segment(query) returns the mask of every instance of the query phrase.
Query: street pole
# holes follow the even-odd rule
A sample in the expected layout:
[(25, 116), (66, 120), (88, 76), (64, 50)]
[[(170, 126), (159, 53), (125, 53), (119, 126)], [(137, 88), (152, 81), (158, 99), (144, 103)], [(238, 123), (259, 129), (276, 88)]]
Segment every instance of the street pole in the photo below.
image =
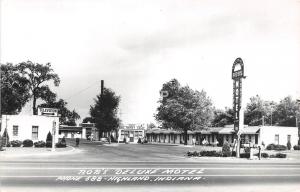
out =
[(53, 121), (52, 136), (52, 147), (51, 151), (53, 151), (54, 153), (55, 149), (55, 141), (56, 127), (56, 123), (57, 122)]

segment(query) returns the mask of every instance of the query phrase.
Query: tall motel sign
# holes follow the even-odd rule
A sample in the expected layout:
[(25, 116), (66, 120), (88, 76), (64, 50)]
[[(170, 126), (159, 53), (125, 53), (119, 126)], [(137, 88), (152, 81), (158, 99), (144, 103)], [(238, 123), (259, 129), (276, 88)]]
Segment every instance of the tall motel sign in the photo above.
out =
[(243, 111), (241, 111), (242, 103), (242, 79), (244, 79), (245, 78), (244, 73), (244, 66), (243, 62), (241, 58), (237, 58), (234, 62), (232, 68), (233, 89), (233, 101), (234, 121), (234, 130), (236, 134), (236, 139), (237, 143), (236, 150), (236, 157), (240, 157), (240, 141), (241, 129), (243, 128), (244, 120), (243, 115)]

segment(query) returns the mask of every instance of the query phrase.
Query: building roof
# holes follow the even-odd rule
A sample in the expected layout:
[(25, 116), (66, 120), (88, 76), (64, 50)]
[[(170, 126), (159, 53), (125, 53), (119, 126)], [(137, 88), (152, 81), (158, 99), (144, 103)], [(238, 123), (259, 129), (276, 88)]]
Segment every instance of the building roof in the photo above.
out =
[[(188, 131), (188, 134), (198, 133), (203, 134), (214, 134), (212, 133), (221, 134), (231, 134), (235, 133), (234, 128), (232, 127), (209, 127), (211, 128), (201, 129), (203, 130)], [(153, 129), (147, 130), (147, 132), (145, 133), (152, 134), (150, 133), (159, 134), (179, 134), (183, 133), (182, 131), (174, 130), (159, 129), (155, 128), (157, 129)], [(244, 134), (257, 134), (259, 131), (261, 127), (259, 126), (250, 126), (252, 127), (245, 126), (244, 129), (242, 129), (241, 133)]]
[(60, 125), (59, 127), (59, 131), (66, 131), (77, 132), (81, 132), (82, 131), (82, 127), (80, 126), (72, 126), (64, 125)]

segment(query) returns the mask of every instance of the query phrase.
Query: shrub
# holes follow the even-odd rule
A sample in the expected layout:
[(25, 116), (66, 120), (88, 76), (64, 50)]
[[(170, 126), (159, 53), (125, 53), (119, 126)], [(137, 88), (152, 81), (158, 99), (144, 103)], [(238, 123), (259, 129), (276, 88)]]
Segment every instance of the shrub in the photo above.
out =
[(266, 149), (269, 150), (273, 150), (280, 151), (287, 150), (287, 147), (285, 145), (281, 145), (269, 144)]
[(43, 141), (37, 141), (39, 142), (34, 142), (34, 146), (37, 148), (42, 148), (46, 146), (46, 143)]
[(142, 143), (141, 140), (141, 138), (139, 138), (137, 143)]
[(291, 144), (289, 140), (287, 143), (287, 149), (290, 150), (291, 150)]
[(250, 153), (250, 147), (245, 147), (244, 149), (245, 153)]
[(236, 157), (236, 151), (232, 151), (232, 154), (230, 154), (234, 157)]
[(224, 157), (230, 157), (231, 156), (231, 152), (229, 143), (227, 142), (225, 142), (222, 148), (222, 153)]
[(270, 155), (270, 158), (286, 158), (287, 156), (287, 155), (282, 153), (278, 153), (274, 155)]
[(280, 151), (287, 150), (287, 147), (284, 145), (276, 145), (275, 148), (275, 150)]
[(33, 141), (29, 139), (27, 139), (23, 141), (23, 147), (32, 147), (33, 145)]
[(250, 153), (241, 153), (240, 156), (240, 158), (250, 158)]
[(9, 136), (7, 132), (7, 129), (5, 129), (2, 136), (2, 146), (6, 146), (9, 142)]
[(274, 156), (276, 156), (276, 158), (286, 158), (287, 156), (287, 155), (282, 153), (278, 153)]
[(218, 151), (201, 151), (200, 154), (201, 156), (216, 157), (222, 157), (223, 155), (221, 151), (216, 152)]
[(275, 144), (270, 144), (265, 148), (268, 150), (274, 150), (275, 148)]
[(66, 143), (58, 142), (60, 143), (56, 143), (55, 147), (56, 145), (56, 148), (65, 148), (66, 147)]
[(10, 142), (11, 146), (14, 147), (20, 147), (22, 144), (22, 142), (18, 140), (14, 140)]
[(196, 156), (194, 157), (200, 156), (200, 153), (196, 151), (188, 151), (187, 154), (189, 156)]
[(292, 148), (294, 148), (294, 150), (300, 150), (300, 145), (296, 145)]
[(52, 147), (52, 133), (51, 135), (50, 130), (47, 135), (46, 142), (46, 146), (47, 148)]
[[(58, 148), (65, 148), (67, 146), (66, 143), (65, 137), (63, 137), (59, 142), (54, 145)], [(76, 140), (78, 139), (77, 137)]]
[(269, 156), (269, 154), (267, 153), (261, 153), (261, 157), (264, 158), (268, 158)]

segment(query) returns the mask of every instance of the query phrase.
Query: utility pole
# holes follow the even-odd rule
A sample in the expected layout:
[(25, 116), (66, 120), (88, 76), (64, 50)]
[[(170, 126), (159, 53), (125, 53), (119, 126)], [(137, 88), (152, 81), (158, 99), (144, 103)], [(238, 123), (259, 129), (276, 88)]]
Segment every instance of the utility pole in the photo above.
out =
[[(102, 99), (104, 92), (104, 80), (101, 80), (101, 94), (100, 95)], [(98, 129), (99, 133), (99, 142), (101, 138), (103, 133), (99, 130)]]

